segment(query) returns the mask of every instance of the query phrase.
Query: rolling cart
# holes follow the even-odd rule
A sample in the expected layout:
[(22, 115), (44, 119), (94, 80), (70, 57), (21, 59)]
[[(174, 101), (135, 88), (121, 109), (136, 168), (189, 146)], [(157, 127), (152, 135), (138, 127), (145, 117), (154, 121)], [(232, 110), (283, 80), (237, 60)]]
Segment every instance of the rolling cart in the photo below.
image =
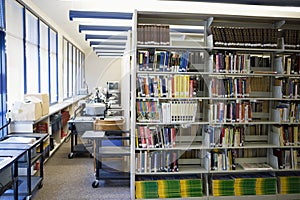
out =
[[(20, 182), (19, 189), (19, 194), (26, 195), (26, 200), (31, 199), (32, 194), (36, 189), (40, 189), (43, 185), (42, 183), (43, 179), (43, 175), (44, 155), (43, 146), (44, 142), (48, 136), (48, 134), (30, 133), (11, 133), (3, 139), (0, 143), (0, 149), (9, 151), (12, 150), (22, 150), (26, 151), (26, 155), (19, 159), (18, 162), (19, 170), (22, 166), (26, 171), (23, 176), (19, 174), (18, 179), (19, 184)], [(40, 175), (36, 176), (32, 174), (32, 168), (34, 164), (39, 161), (39, 174)], [(36, 140), (32, 143), (25, 142), (29, 139), (33, 139)]]
[[(21, 195), (19, 195), (18, 176), (18, 160), (25, 155), (27, 151), (25, 150), (0, 150), (0, 175), (1, 179), (0, 181), (1, 185), (0, 190), (0, 200), (9, 198), (13, 197), (14, 200), (23, 199)], [(25, 195), (24, 198), (26, 198)]]
[(130, 175), (129, 169), (128, 171), (123, 171), (117, 170), (110, 166), (105, 166), (103, 163), (103, 158), (114, 158), (119, 157), (130, 156), (130, 146), (104, 146), (101, 144), (105, 141), (130, 140), (130, 136), (123, 136), (124, 133), (129, 133), (129, 131), (117, 130), (108, 130), (106, 131), (87, 131), (83, 134), (82, 138), (93, 140), (94, 142), (95, 156), (94, 154), (95, 162), (95, 176), (96, 180), (92, 184), (92, 188), (98, 188), (100, 180), (123, 179), (128, 179), (129, 181)]
[(70, 137), (69, 135), (71, 142), (70, 141), (71, 149), (71, 150), (69, 154), (68, 155), (68, 159), (72, 159), (76, 153), (77, 154), (89, 153), (90, 157), (92, 157), (92, 144), (89, 140), (85, 141), (81, 141), (79, 142), (78, 140), (86, 130), (93, 130), (94, 123), (95, 119), (93, 117), (85, 116), (79, 116), (75, 118), (68, 121), (68, 127), (70, 131)]

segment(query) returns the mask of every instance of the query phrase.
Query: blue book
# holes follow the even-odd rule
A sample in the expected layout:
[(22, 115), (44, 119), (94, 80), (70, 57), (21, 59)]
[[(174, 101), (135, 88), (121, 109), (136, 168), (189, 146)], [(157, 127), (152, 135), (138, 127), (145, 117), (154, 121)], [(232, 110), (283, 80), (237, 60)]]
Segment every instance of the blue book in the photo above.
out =
[(160, 60), (159, 65), (159, 71), (164, 71), (165, 56), (165, 52), (160, 52), (160, 58), (159, 62)]

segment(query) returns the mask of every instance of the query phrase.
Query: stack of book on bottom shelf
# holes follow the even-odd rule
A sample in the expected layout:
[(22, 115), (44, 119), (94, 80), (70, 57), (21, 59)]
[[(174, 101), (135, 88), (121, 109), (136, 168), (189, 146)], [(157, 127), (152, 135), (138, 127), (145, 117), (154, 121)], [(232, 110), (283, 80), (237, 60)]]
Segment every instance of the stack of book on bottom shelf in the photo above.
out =
[(230, 176), (225, 175), (223, 176), (214, 176), (212, 179), (212, 195), (215, 196), (234, 196), (234, 179)]
[(179, 198), (181, 197), (180, 188), (180, 180), (158, 180), (158, 193), (160, 198)]
[(196, 176), (187, 176), (177, 177), (170, 176), (166, 177), (150, 177), (152, 178), (141, 177), (135, 182), (136, 196), (137, 199), (147, 199), (152, 198), (150, 199), (161, 198), (179, 198), (198, 197), (202, 197), (203, 195), (202, 183), (202, 179)]
[(236, 196), (247, 195), (267, 195), (276, 194), (276, 187), (277, 181), (276, 177), (272, 177), (271, 175), (267, 174), (253, 174), (249, 175), (239, 175), (233, 176), (235, 179), (235, 194)]
[(146, 180), (142, 181), (137, 181), (135, 182), (136, 196), (137, 199), (154, 199), (159, 198), (158, 195), (158, 185), (157, 181), (151, 180), (147, 181)]
[(289, 173), (285, 173), (280, 175), (279, 178), (279, 187), (280, 194), (295, 194), (300, 193), (300, 173), (291, 172)]
[(215, 196), (231, 196), (254, 195), (267, 195), (276, 194), (276, 191), (277, 179), (269, 174), (265, 173), (261, 174), (247, 174), (245, 175), (239, 174), (228, 176), (219, 176), (213, 177), (212, 184), (212, 195)]
[(203, 196), (202, 188), (202, 180), (200, 179), (182, 179), (184, 180), (180, 180), (180, 183), (181, 197), (199, 197)]

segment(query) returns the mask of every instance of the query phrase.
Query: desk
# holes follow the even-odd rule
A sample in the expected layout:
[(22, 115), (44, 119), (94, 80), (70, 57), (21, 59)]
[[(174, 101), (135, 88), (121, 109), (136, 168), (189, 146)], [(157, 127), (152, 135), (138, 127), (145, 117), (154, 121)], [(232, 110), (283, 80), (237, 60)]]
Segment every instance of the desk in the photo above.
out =
[[(11, 173), (12, 176), (10, 181), (7, 184), (0, 188), (0, 199), (6, 199), (6, 196), (13, 196), (13, 200), (18, 200), (19, 198), (18, 179), (18, 161), (22, 156), (26, 155), (27, 150), (0, 150), (0, 157), (4, 159), (3, 160), (0, 164), (0, 174), (5, 175), (1, 173)], [(13, 187), (13, 194), (7, 193), (6, 192), (12, 185)], [(4, 177), (1, 177), (1, 178), (3, 182)]]
[(102, 163), (102, 158), (104, 157), (108, 157), (110, 158), (115, 157), (119, 157), (130, 156), (130, 146), (102, 146), (102, 141), (105, 140), (130, 140), (130, 137), (126, 136), (123, 136), (123, 133), (129, 133), (129, 131), (124, 131), (120, 130), (118, 131), (85, 131), (82, 137), (84, 139), (89, 139), (94, 141), (94, 145), (95, 153), (94, 157), (95, 159), (96, 180), (93, 182), (92, 186), (95, 188), (99, 186), (99, 180), (112, 179), (129, 179), (130, 175), (130, 173), (129, 172), (125, 172), (114, 170), (111, 168), (106, 169), (108, 170), (104, 170)]

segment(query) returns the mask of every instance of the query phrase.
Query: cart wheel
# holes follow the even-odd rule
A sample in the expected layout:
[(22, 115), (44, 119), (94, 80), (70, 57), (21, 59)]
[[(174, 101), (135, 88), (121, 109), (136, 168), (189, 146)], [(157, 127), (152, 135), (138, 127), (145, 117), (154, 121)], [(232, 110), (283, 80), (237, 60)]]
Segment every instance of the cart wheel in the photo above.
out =
[(97, 188), (99, 186), (99, 182), (97, 180), (93, 182), (92, 185), (93, 188)]
[(31, 200), (31, 194), (30, 196), (26, 196), (26, 200)]
[(43, 187), (43, 183), (40, 183), (38, 186), (39, 190), (40, 189)]
[(90, 158), (94, 158), (93, 154), (91, 152), (90, 154)]
[(73, 158), (73, 153), (69, 153), (68, 158), (71, 159)]

